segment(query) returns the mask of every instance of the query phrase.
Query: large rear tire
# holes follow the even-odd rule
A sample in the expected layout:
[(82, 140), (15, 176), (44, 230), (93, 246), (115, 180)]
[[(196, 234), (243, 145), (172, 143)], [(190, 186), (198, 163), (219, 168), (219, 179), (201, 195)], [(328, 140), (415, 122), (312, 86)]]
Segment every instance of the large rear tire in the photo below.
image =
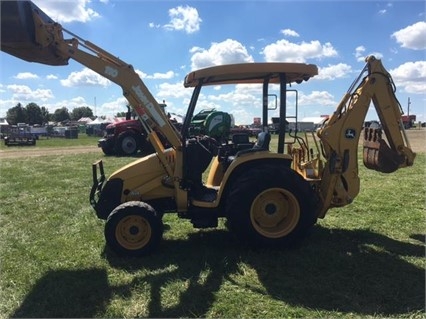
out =
[(104, 232), (107, 245), (115, 252), (120, 255), (133, 256), (141, 256), (149, 254), (156, 249), (162, 239), (163, 231), (163, 226), (161, 218), (151, 206), (142, 202), (133, 201), (121, 204), (111, 212), (107, 219)]
[(122, 132), (118, 137), (116, 146), (116, 150), (117, 154), (124, 156), (128, 156), (135, 155), (137, 152), (139, 148), (139, 140), (137, 136), (132, 132)]
[(315, 223), (317, 219), (315, 211), (315, 194), (311, 187), (299, 174), (289, 168), (268, 165), (252, 169), (236, 180), (231, 189), (226, 207), (226, 212), (230, 229), (243, 241), (253, 246), (288, 246), (294, 244), (304, 238)]

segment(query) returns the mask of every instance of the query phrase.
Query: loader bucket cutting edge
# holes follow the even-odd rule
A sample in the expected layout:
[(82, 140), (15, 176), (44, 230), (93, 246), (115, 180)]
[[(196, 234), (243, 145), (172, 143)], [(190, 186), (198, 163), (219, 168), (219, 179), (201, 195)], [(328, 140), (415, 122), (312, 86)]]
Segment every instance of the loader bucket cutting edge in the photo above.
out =
[(363, 160), (364, 164), (368, 169), (372, 169), (380, 172), (387, 173), (391, 173), (397, 170), (404, 161), (404, 156), (400, 155), (391, 149), (385, 141), (381, 136), (381, 129), (376, 129), (366, 128), (365, 130), (363, 150)]
[(1, 51), (9, 54), (29, 62), (35, 62), (55, 66), (68, 64), (68, 59), (58, 55), (54, 46), (50, 45), (43, 47), (36, 40), (36, 22), (33, 16), (33, 12), (37, 13), (44, 23), (55, 23), (46, 14), (30, 1), (1, 1)]

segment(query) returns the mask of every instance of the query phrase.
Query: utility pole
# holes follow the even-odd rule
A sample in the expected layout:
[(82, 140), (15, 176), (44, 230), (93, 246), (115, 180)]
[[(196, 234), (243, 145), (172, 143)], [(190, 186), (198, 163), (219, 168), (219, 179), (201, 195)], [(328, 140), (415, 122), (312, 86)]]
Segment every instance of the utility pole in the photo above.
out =
[(410, 106), (411, 102), (410, 101), (410, 97), (408, 97), (408, 105), (407, 110), (407, 114), (408, 118), (410, 114)]

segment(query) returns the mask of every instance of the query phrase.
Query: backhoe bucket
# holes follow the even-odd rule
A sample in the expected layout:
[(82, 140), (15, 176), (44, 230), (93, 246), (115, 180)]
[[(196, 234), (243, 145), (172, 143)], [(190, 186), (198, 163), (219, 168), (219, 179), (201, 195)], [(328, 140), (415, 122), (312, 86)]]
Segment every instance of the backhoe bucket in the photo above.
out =
[(386, 142), (382, 137), (382, 133), (381, 129), (371, 128), (365, 128), (364, 131), (363, 158), (364, 165), (369, 169), (372, 169), (380, 172), (387, 173), (391, 173), (395, 171), (399, 168), (400, 164), (404, 162), (404, 157), (400, 155), (391, 149)]
[[(51, 19), (41, 10), (34, 4), (30, 1), (1, 1), (1, 45), (0, 49), (2, 51), (29, 62), (34, 62), (51, 65), (68, 65), (68, 59), (60, 56), (55, 53), (56, 49), (52, 42), (49, 42), (50, 37), (46, 29), (44, 28), (43, 23), (54, 24), (55, 22)], [(34, 15), (40, 18), (40, 22), (35, 20)], [(44, 45), (36, 39), (43, 39)]]

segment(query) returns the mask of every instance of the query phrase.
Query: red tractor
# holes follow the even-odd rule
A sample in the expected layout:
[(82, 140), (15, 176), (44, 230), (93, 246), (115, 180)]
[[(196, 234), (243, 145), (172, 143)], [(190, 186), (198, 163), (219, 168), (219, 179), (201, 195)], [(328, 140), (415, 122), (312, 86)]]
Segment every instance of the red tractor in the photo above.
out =
[(110, 124), (106, 128), (106, 132), (103, 138), (98, 141), (98, 146), (101, 147), (105, 155), (117, 155), (128, 156), (136, 154), (138, 150), (147, 151), (152, 148), (147, 140), (147, 136), (139, 120), (130, 119)]
[[(131, 112), (128, 105), (128, 111), (126, 114), (126, 120), (121, 121), (114, 123), (108, 125), (105, 130), (106, 132), (103, 138), (98, 141), (98, 147), (101, 147), (105, 155), (110, 155), (131, 156), (136, 154), (139, 150), (145, 154), (151, 154), (154, 150), (151, 144), (147, 139), (147, 133), (143, 128), (139, 119), (131, 119)], [(164, 111), (166, 104), (159, 104)]]

